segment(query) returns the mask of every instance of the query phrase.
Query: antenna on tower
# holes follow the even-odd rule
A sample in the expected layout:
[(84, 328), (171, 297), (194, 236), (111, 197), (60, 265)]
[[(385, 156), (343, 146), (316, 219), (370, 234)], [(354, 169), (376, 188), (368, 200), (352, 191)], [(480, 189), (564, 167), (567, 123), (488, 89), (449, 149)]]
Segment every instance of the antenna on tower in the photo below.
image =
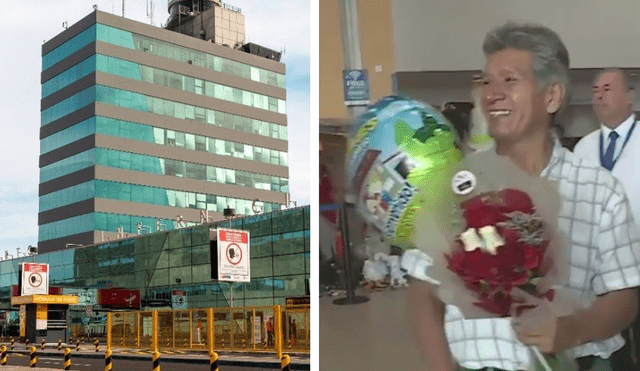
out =
[(153, 21), (154, 15), (154, 4), (153, 0), (147, 0), (147, 7), (146, 14), (148, 19), (150, 19), (150, 25), (154, 26), (154, 19)]

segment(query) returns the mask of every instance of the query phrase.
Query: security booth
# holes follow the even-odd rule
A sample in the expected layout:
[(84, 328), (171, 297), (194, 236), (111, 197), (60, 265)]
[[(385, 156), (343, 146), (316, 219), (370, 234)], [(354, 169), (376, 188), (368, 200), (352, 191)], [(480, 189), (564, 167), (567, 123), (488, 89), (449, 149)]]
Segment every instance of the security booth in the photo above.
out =
[(60, 339), (67, 342), (68, 314), (69, 305), (74, 305), (78, 303), (78, 296), (51, 294), (49, 287), (49, 265), (40, 263), (25, 263), (19, 265), (18, 285), (19, 291), (11, 297), (11, 306), (19, 306), (19, 332), (20, 342), (25, 342), (28, 338), (29, 342), (35, 343), (37, 338), (40, 339), (44, 338), (46, 342), (56, 342)]
[(20, 306), (19, 316), (20, 324), (20, 342), (25, 342), (27, 338), (30, 343), (35, 343), (37, 339), (44, 338), (46, 342), (57, 342), (60, 338), (63, 342), (67, 342), (68, 324), (67, 320), (69, 305), (76, 305), (78, 302), (78, 297), (69, 295), (28, 295), (12, 297), (11, 302), (12, 306)]

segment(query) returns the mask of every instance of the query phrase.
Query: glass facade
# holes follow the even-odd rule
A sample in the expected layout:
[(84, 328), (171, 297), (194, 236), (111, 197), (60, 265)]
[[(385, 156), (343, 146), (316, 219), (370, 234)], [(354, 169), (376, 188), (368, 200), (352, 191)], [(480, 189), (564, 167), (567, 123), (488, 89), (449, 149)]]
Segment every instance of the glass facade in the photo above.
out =
[[(107, 166), (159, 174), (179, 176), (222, 183), (235, 183), (236, 174), (241, 177), (244, 186), (266, 189), (262, 184), (265, 178), (257, 174), (238, 170), (231, 172), (231, 169), (197, 164), (174, 160), (166, 160), (153, 156), (139, 155), (127, 152), (97, 148), (85, 151), (45, 166), (40, 169), (40, 183), (45, 182), (80, 170), (95, 165)], [(155, 131), (158, 141), (162, 140), (166, 145), (201, 151), (219, 155), (240, 158), (277, 165), (286, 166), (287, 162), (286, 153), (234, 142), (182, 133), (169, 130), (160, 129)], [(281, 178), (276, 182), (269, 176), (273, 190), (288, 186), (288, 180)], [(190, 169), (198, 169), (193, 173), (189, 173)], [(167, 162), (170, 167), (166, 168)]]
[(98, 24), (97, 29), (97, 40), (144, 52), (205, 68), (254, 81), (282, 88), (285, 88), (285, 82), (284, 75), (271, 71), (238, 62), (202, 52), (193, 50), (163, 41), (136, 34), (105, 25)]
[(286, 104), (284, 100), (216, 83), (147, 66), (113, 57), (98, 54), (90, 57), (49, 80), (42, 85), (42, 94), (43, 98), (97, 70), (103, 72), (153, 84), (172, 88), (200, 95), (204, 95), (214, 98), (279, 113), (286, 114)]
[(98, 102), (135, 110), (157, 114), (185, 120), (189, 120), (271, 137), (279, 139), (287, 139), (286, 126), (270, 123), (199, 107), (154, 97), (101, 85), (94, 85), (46, 109), (41, 112), (41, 126), (44, 126), (92, 103)]
[[(117, 287), (141, 290), (142, 299), (170, 299), (171, 289), (178, 289), (187, 291), (187, 303), (189, 308), (229, 306), (229, 284), (210, 281), (209, 228), (228, 227), (228, 221), (212, 225), (201, 225), (90, 246), (79, 249), (67, 249), (35, 256), (36, 262), (50, 264), (50, 286), (62, 286), (64, 291), (74, 292), (82, 288), (94, 289), (98, 288)], [(232, 220), (231, 228), (250, 231), (250, 252), (251, 282), (234, 284), (234, 306), (252, 306), (284, 304), (284, 297), (305, 295), (310, 272), (310, 209), (308, 206)], [(10, 308), (11, 285), (18, 284), (18, 264), (24, 261), (31, 262), (32, 256), (0, 262), (0, 309)], [(125, 225), (126, 217), (115, 215), (102, 214), (95, 217), (93, 223), (116, 227)], [(140, 221), (147, 225), (153, 225), (154, 219)], [(180, 278), (181, 283), (177, 284), (175, 278)], [(135, 223), (128, 228), (136, 229)]]
[(284, 75), (271, 71), (238, 62), (202, 52), (193, 50), (163, 41), (135, 34), (109, 26), (100, 24), (94, 24), (74, 37), (43, 56), (42, 71), (46, 70), (92, 42), (96, 40), (132, 49), (183, 62), (210, 69), (227, 74), (270, 85), (285, 88), (285, 79)]
[[(55, 104), (41, 111), (41, 126), (53, 125), (66, 127), (41, 139), (41, 155), (50, 154), (59, 160), (59, 155), (83, 151), (40, 168), (40, 184), (95, 166), (108, 167), (158, 175), (192, 179), (282, 193), (288, 192), (288, 178), (178, 160), (180, 154), (198, 159), (214, 154), (281, 166), (288, 166), (288, 156), (286, 151), (220, 139), (191, 133), (189, 127), (205, 124), (287, 141), (287, 127), (282, 125), (102, 85), (94, 85), (72, 95), (61, 95), (60, 90), (97, 71), (106, 74), (115, 80), (115, 76), (170, 88), (215, 99), (199, 99), (203, 106), (214, 107), (221, 105), (219, 99), (286, 115), (286, 100), (233, 87), (233, 82), (219, 83), (152, 67), (152, 61), (145, 65), (107, 55), (94, 54), (57, 73), (42, 84), (43, 103), (50, 102), (53, 93), (60, 92)], [(238, 214), (254, 215), (252, 189), (229, 198), (224, 194), (197, 193), (179, 189), (190, 188), (173, 181), (172, 189), (94, 179), (68, 187), (59, 182), (48, 183), (56, 191), (40, 196), (40, 211), (54, 216), (58, 208), (93, 199), (108, 199), (134, 203), (147, 211), (98, 210), (90, 213), (39, 225), (39, 242), (95, 231), (138, 233), (143, 225), (145, 231), (171, 231), (178, 227), (172, 220), (128, 214), (155, 215), (153, 205), (218, 212), (228, 207), (235, 208)], [(187, 63), (209, 76), (222, 76), (196, 67), (201, 67), (248, 80), (281, 88), (285, 87), (284, 75), (101, 24), (94, 24), (43, 56), (43, 70), (47, 76), (77, 51), (88, 52), (95, 41), (152, 54), (144, 58), (166, 58)], [(92, 135), (122, 138), (139, 142), (205, 152), (195, 156), (186, 151), (171, 150), (167, 158), (145, 154), (144, 146), (132, 146), (129, 152), (104, 148), (86, 148)], [(116, 106), (131, 111), (117, 110), (123, 120), (98, 116), (72, 121), (70, 115), (82, 109), (86, 112), (97, 102), (103, 107)], [(140, 121), (135, 111), (170, 117), (179, 131), (125, 120)], [(269, 202), (257, 202), (266, 213), (279, 210), (282, 205)], [(115, 264), (116, 260), (101, 263), (107, 267)], [(186, 271), (176, 272), (169, 276), (186, 275)], [(258, 171), (273, 172), (265, 165)], [(268, 146), (282, 148), (279, 144), (264, 143)], [(73, 151), (83, 140), (83, 148)], [(159, 35), (169, 31), (159, 30)], [(51, 153), (66, 146), (62, 151)]]
[[(228, 206), (237, 209), (238, 213), (246, 215), (252, 215), (251, 207), (253, 200), (228, 197), (184, 191), (132, 184), (100, 180), (93, 180), (41, 196), (40, 201), (40, 212), (45, 211), (85, 200), (93, 197), (166, 206), (190, 208), (220, 212)], [(264, 202), (260, 204), (268, 211), (280, 209), (280, 204)]]

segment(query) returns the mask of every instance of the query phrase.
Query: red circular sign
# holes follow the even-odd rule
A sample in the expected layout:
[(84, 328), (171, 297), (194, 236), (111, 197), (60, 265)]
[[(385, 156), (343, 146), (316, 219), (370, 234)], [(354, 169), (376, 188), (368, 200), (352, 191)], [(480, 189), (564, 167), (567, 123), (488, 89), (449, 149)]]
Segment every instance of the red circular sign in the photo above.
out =
[(229, 262), (233, 265), (235, 265), (239, 264), (242, 259), (242, 251), (240, 247), (236, 244), (232, 243), (227, 246), (226, 253), (226, 257)]

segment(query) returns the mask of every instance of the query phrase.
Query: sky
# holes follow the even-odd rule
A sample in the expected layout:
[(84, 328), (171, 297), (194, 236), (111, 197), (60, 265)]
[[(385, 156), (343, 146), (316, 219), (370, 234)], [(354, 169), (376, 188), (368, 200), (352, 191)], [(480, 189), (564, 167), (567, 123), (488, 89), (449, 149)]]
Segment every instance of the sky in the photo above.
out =
[[(94, 3), (102, 11), (122, 15), (122, 0), (36, 0), (28, 2), (13, 2), (0, 13), (3, 31), (0, 35), (0, 131), (0, 239), (0, 257), (6, 251), (15, 256), (17, 247), (24, 253), (28, 246), (37, 244), (38, 225), (37, 221), (38, 209), (39, 156), (41, 47), (43, 43), (63, 31), (62, 25), (65, 20), (71, 26), (93, 11)], [(289, 146), (290, 197), (298, 206), (310, 204), (311, 151), (310, 140), (310, 6), (307, 0), (229, 0), (225, 2), (241, 9), (245, 17), (246, 41), (256, 43), (275, 50), (285, 50), (281, 62), (286, 64), (286, 86)], [(145, 0), (125, 0), (125, 17), (149, 24)], [(154, 0), (154, 23), (157, 27), (168, 19), (167, 0)]]

